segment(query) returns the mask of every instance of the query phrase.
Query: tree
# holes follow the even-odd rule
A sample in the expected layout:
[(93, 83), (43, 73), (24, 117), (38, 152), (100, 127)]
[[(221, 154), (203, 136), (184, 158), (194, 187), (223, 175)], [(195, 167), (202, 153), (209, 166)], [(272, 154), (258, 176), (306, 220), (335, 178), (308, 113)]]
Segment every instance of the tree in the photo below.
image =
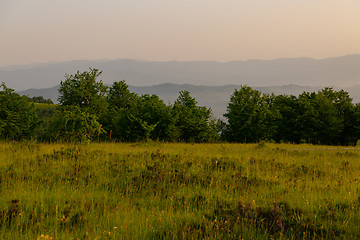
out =
[(240, 90), (236, 89), (230, 99), (227, 109), (227, 112), (223, 115), (227, 118), (228, 124), (223, 135), (225, 139), (231, 142), (241, 142), (245, 143), (250, 142), (257, 142), (261, 140), (269, 138), (271, 133), (271, 129), (270, 122), (275, 118), (277, 114), (271, 112), (269, 107), (268, 98), (269, 96), (263, 94), (259, 91), (253, 89), (245, 85), (240, 87)]
[(30, 102), (39, 103), (54, 104), (52, 100), (50, 99), (46, 99), (42, 96), (37, 96), (30, 98), (29, 96), (28, 99)]
[(172, 108), (173, 115), (175, 122), (174, 137), (181, 141), (190, 142), (206, 142), (212, 140), (212, 139), (216, 133), (214, 133), (215, 129), (211, 124), (212, 123), (211, 114), (211, 110), (212, 109), (200, 106), (197, 106), (197, 102), (195, 98), (191, 97), (189, 91), (180, 91), (179, 96), (175, 102)]
[(25, 138), (29, 138), (33, 135), (35, 127), (38, 125), (38, 118), (34, 109), (34, 105), (29, 102), (26, 97), (22, 97), (18, 94), (12, 89), (6, 87), (6, 86), (3, 82), (0, 86), (3, 90), (0, 93), (0, 135), (2, 139), (20, 140)]
[(336, 110), (336, 116), (338, 120), (341, 125), (341, 130), (338, 135), (338, 144), (345, 145), (352, 145), (357, 141), (356, 130), (355, 131), (356, 125), (355, 107), (352, 100), (347, 92), (343, 90), (335, 91), (331, 88), (326, 88), (318, 92), (325, 95), (331, 102), (334, 106)]
[(107, 98), (110, 107), (115, 109), (128, 108), (134, 105), (135, 102), (138, 97), (136, 93), (131, 93), (128, 88), (128, 85), (124, 82), (126, 81), (120, 81), (118, 82), (114, 82), (110, 88), (109, 91)]
[(97, 82), (97, 78), (101, 75), (102, 71), (95, 69), (90, 68), (90, 71), (85, 71), (81, 73), (79, 71), (74, 75), (65, 75), (66, 81), (61, 81), (59, 91), (60, 95), (58, 99), (61, 105), (66, 106), (72, 105), (73, 106), (77, 106), (84, 110), (96, 115), (100, 116), (105, 113), (107, 101), (105, 97), (107, 93), (107, 87), (103, 84), (101, 80)]
[(333, 99), (328, 96), (324, 91), (325, 89), (318, 92), (314, 100), (315, 108), (318, 114), (318, 125), (316, 129), (313, 130), (316, 132), (316, 141), (313, 142), (328, 145), (336, 145), (340, 144), (340, 135), (344, 128), (344, 123), (342, 115), (339, 112), (335, 103)]
[[(129, 91), (128, 86), (124, 81), (114, 82), (109, 89), (107, 96), (107, 109), (106, 113), (99, 119), (102, 124), (107, 132), (112, 133), (112, 138), (126, 140), (128, 135), (123, 130), (128, 127), (130, 114), (134, 114), (136, 110), (138, 102), (138, 95)], [(119, 126), (119, 124), (124, 125), (124, 127)]]
[(143, 131), (146, 135), (149, 130), (151, 130), (149, 137), (154, 140), (160, 140), (167, 141), (172, 139), (172, 132), (174, 128), (175, 123), (173, 117), (172, 119), (171, 107), (166, 105), (157, 95), (152, 95), (144, 94), (139, 98), (138, 105), (138, 118), (141, 119), (140, 121)]
[(359, 103), (354, 106), (352, 118), (353, 124), (353, 131), (351, 135), (350, 134), (351, 138), (349, 140), (349, 144), (352, 144), (354, 147), (357, 144), (360, 137), (360, 103)]
[(174, 123), (171, 113), (171, 108), (165, 105), (161, 99), (156, 95), (150, 95), (146, 94), (139, 97), (135, 101), (123, 108), (119, 108), (114, 114), (113, 120), (114, 136), (121, 140), (128, 141), (135, 141), (144, 139), (149, 140), (149, 139), (158, 140), (167, 140), (171, 139), (171, 135)]
[(61, 139), (67, 141), (83, 142), (87, 142), (91, 141), (94, 137), (99, 135), (104, 132), (100, 124), (97, 119), (97, 115), (83, 111), (77, 106), (63, 106), (58, 109), (52, 118), (50, 122), (50, 131), (53, 140), (57, 140)]
[(58, 107), (57, 105), (53, 104), (39, 104), (35, 103), (34, 106), (37, 115), (39, 120), (39, 123), (35, 130), (35, 135), (37, 139), (37, 140), (46, 141), (50, 141), (49, 128), (50, 121), (55, 113)]
[(337, 92), (330, 88), (325, 88), (317, 92), (305, 92), (300, 94), (298, 98), (294, 96), (276, 96), (273, 107), (277, 109), (281, 115), (281, 119), (277, 123), (277, 130), (274, 138), (277, 142), (282, 141), (288, 141), (297, 143), (304, 142), (316, 144), (321, 144), (336, 145), (340, 144), (345, 145), (352, 144), (355, 140), (353, 133), (357, 131), (354, 130), (354, 106), (351, 99), (348, 94), (342, 90)]
[(299, 102), (299, 110), (297, 114), (297, 125), (298, 129), (301, 129), (301, 139), (306, 142), (316, 144), (339, 145), (337, 144), (348, 145), (351, 138), (354, 126), (353, 125), (353, 117), (354, 107), (352, 103), (352, 100), (347, 93), (342, 90), (338, 92), (335, 91), (331, 88), (325, 88), (315, 93), (316, 92), (308, 93), (305, 92), (299, 96), (298, 100)]
[(297, 125), (296, 119), (298, 115), (299, 105), (297, 97), (290, 95), (291, 96), (283, 95), (278, 95), (274, 97), (271, 107), (270, 107), (272, 112), (276, 111), (279, 115), (277, 121), (272, 122), (275, 126), (275, 130), (272, 135), (272, 139), (278, 143), (282, 142), (300, 143), (301, 139), (301, 132)]

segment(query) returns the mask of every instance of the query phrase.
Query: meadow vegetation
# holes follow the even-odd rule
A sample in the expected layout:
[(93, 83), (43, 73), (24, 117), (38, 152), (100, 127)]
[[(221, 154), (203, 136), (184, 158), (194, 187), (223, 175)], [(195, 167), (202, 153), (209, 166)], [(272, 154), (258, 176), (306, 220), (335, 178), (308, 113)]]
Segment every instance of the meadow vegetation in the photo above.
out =
[(131, 143), (49, 144), (29, 142), (4, 142), (0, 144), (0, 239), (207, 239), (360, 239), (360, 194), (359, 189), (360, 149), (352, 147), (336, 147), (263, 143), (257, 144), (194, 144), (150, 142), (144, 143)]

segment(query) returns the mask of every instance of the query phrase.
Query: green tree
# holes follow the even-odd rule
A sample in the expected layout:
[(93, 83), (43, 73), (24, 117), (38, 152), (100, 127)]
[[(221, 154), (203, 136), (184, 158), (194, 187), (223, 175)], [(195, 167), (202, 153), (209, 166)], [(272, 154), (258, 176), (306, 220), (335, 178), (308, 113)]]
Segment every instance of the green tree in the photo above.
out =
[[(112, 139), (117, 139), (126, 140), (131, 133), (127, 133), (126, 127), (127, 128), (130, 120), (129, 119), (131, 114), (136, 114), (139, 95), (129, 92), (128, 85), (123, 81), (118, 82), (114, 82), (109, 89), (107, 96), (107, 106), (108, 108), (106, 113), (100, 120), (104, 127), (107, 132), (112, 135)], [(124, 125), (123, 127), (118, 125)]]
[(179, 96), (172, 107), (173, 117), (175, 121), (175, 125), (176, 129), (173, 130), (173, 137), (181, 141), (190, 142), (205, 142), (213, 140), (214, 135), (218, 134), (214, 132), (216, 129), (212, 124), (214, 123), (211, 118), (211, 109), (201, 106), (197, 106), (197, 102), (195, 98), (191, 97), (189, 91), (180, 91)]
[(131, 93), (128, 88), (128, 85), (124, 82), (126, 81), (120, 81), (118, 82), (113, 82), (112, 86), (109, 89), (108, 95), (107, 97), (109, 104), (110, 107), (116, 109), (122, 109), (131, 107), (135, 104), (138, 97), (136, 93)]
[(331, 88), (326, 88), (318, 92), (325, 95), (331, 102), (334, 106), (336, 110), (336, 117), (340, 125), (341, 130), (338, 135), (338, 144), (345, 145), (353, 145), (355, 140), (357, 140), (357, 136), (353, 135), (357, 132), (356, 131), (355, 107), (352, 101), (352, 99), (347, 92), (343, 90), (335, 91)]
[(271, 111), (273, 112), (275, 111), (279, 113), (279, 118), (271, 123), (275, 125), (275, 130), (272, 135), (272, 139), (279, 143), (282, 142), (300, 143), (301, 139), (301, 132), (297, 125), (296, 119), (298, 115), (299, 106), (298, 98), (292, 95), (288, 96), (289, 95), (278, 95), (273, 98), (273, 103), (271, 106)]
[(38, 124), (38, 118), (33, 104), (28, 101), (26, 97), (22, 97), (13, 90), (14, 89), (7, 88), (4, 83), (0, 85), (2, 89), (0, 92), (0, 135), (2, 139), (6, 139), (19, 140), (29, 138), (34, 135), (34, 130)]
[(269, 96), (263, 94), (259, 91), (253, 89), (245, 85), (240, 87), (240, 89), (236, 89), (230, 99), (227, 109), (227, 111), (224, 115), (227, 119), (228, 123), (225, 131), (223, 134), (224, 139), (231, 142), (257, 142), (261, 140), (269, 138), (272, 131), (272, 125), (269, 123), (276, 118), (277, 114), (270, 111)]
[(349, 141), (349, 144), (351, 144), (355, 147), (358, 142), (358, 141), (360, 138), (360, 103), (359, 103), (355, 105), (353, 109), (352, 122), (353, 120), (353, 127), (351, 137)]
[(61, 81), (59, 91), (59, 96), (58, 100), (62, 106), (67, 106), (71, 105), (79, 107), (85, 111), (100, 116), (106, 112), (107, 106), (106, 96), (107, 92), (107, 87), (103, 84), (101, 80), (97, 82), (97, 78), (101, 75), (102, 71), (95, 69), (90, 68), (90, 71), (85, 71), (81, 73), (79, 71), (74, 75), (65, 75), (66, 81)]
[(297, 127), (301, 130), (302, 140), (309, 143), (317, 144), (336, 145), (340, 144), (347, 145), (348, 140), (351, 135), (353, 127), (352, 121), (353, 107), (352, 101), (347, 93), (342, 90), (338, 92), (335, 91), (331, 88), (325, 88), (315, 93), (316, 92), (299, 94), (299, 110), (297, 114)]
[(171, 139), (170, 135), (171, 135), (174, 123), (171, 113), (171, 108), (165, 105), (161, 99), (156, 95), (150, 95), (146, 94), (137, 98), (136, 101), (132, 98), (132, 103), (118, 109), (114, 114), (114, 136), (123, 141), (135, 141), (144, 139), (149, 140), (149, 139), (158, 140), (167, 140)]
[(55, 113), (57, 109), (58, 106), (54, 104), (42, 103), (34, 103), (34, 107), (39, 120), (39, 124), (36, 128), (35, 131), (35, 135), (37, 138), (37, 140), (46, 141), (50, 141), (49, 128), (50, 121)]
[(30, 102), (39, 103), (54, 104), (52, 100), (50, 99), (46, 99), (42, 96), (37, 96), (30, 98), (29, 96), (28, 99)]
[(77, 106), (63, 106), (58, 109), (52, 118), (50, 122), (50, 129), (51, 136), (53, 140), (59, 140), (59, 139), (67, 141), (84, 142), (90, 142), (93, 138), (98, 136), (104, 132), (100, 124), (97, 119), (97, 115), (83, 111)]
[(157, 95), (152, 95), (144, 94), (139, 98), (138, 107), (138, 116), (141, 120), (141, 124), (145, 134), (150, 130), (151, 130), (150, 138), (154, 140), (162, 140), (164, 141), (171, 140), (172, 136), (171, 135), (174, 128), (175, 122), (172, 116), (171, 107), (166, 105)]

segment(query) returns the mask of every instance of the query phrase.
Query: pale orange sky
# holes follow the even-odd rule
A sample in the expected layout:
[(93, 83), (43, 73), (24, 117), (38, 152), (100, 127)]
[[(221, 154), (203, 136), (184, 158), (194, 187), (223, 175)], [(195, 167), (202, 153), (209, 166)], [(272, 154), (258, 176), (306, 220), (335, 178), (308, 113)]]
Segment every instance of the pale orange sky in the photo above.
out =
[(161, 61), (176, 60), (182, 61), (201, 60), (224, 61), (256, 59), (265, 59), (305, 57), (322, 58), (340, 56), (350, 54), (360, 54), (360, 0), (306, 0), (302, 1), (286, 0), (127, 0), (31, 0), (0, 0), (0, 66), (54, 61), (116, 59), (126, 58)]

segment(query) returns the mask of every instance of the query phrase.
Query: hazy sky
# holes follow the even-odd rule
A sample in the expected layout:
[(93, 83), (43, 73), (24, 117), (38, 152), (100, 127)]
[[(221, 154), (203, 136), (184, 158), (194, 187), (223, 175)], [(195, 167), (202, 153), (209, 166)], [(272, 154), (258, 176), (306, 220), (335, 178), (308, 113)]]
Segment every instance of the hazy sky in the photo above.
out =
[(360, 0), (354, 0), (185, 0), (38, 0), (0, 0), (0, 66), (54, 61), (112, 59), (124, 58), (165, 61), (170, 60), (212, 60), (219, 61), (305, 57), (321, 58), (360, 53)]

